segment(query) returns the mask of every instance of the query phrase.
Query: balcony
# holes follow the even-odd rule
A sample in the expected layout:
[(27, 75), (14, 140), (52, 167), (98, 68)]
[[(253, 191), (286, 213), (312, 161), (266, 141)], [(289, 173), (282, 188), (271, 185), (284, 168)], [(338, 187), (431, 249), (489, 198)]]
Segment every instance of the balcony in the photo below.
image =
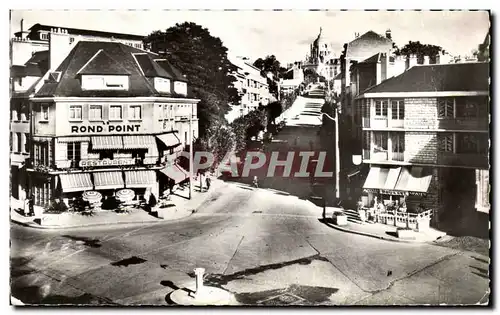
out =
[(373, 118), (363, 117), (362, 120), (362, 124), (363, 128), (385, 129), (386, 128), (404, 128), (404, 120), (400, 119), (389, 119), (386, 117), (377, 117)]
[(442, 152), (438, 153), (437, 163), (441, 165), (458, 166), (464, 166), (482, 168), (488, 168), (488, 154), (470, 153), (464, 153)]
[(363, 152), (363, 160), (380, 161), (394, 161), (403, 162), (404, 160), (404, 153), (400, 152), (382, 151), (380, 151), (376, 152), (364, 149)]
[(485, 130), (485, 131), (489, 130), (489, 125), (487, 117), (483, 118), (446, 118), (438, 120), (438, 129), (461, 130)]

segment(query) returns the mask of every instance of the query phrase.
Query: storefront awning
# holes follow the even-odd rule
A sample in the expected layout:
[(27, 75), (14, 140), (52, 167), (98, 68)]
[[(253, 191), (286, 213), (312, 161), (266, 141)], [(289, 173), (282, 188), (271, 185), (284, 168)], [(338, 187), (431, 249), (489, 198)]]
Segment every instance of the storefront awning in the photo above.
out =
[(432, 179), (432, 174), (431, 169), (427, 169), (422, 167), (417, 167), (415, 166), (410, 168), (403, 168), (400, 176), (395, 188), (396, 190), (403, 191), (421, 193), (427, 193), (430, 183)]
[(63, 174), (59, 175), (61, 186), (63, 192), (69, 192), (82, 191), (93, 190), (93, 187), (89, 173), (77, 173), (73, 174)]
[(124, 184), (122, 176), (122, 172), (95, 172), (97, 173), (93, 173), (95, 189), (97, 190), (100, 189), (119, 189), (124, 188)]
[(125, 171), (125, 184), (127, 188), (142, 188), (149, 187), (153, 186), (156, 182), (156, 175), (154, 171), (150, 170), (142, 170), (138, 171)]
[(151, 147), (156, 147), (154, 136), (146, 135), (137, 135), (135, 136), (123, 136), (123, 145), (124, 149), (147, 149)]
[(180, 144), (180, 140), (179, 139), (176, 135), (175, 133), (168, 133), (164, 134), (161, 134), (156, 136), (158, 139), (168, 147), (171, 147), (176, 146)]
[(399, 176), (401, 171), (400, 167), (393, 168), (385, 167), (371, 167), (363, 188), (363, 189), (382, 190), (394, 190)]
[(57, 140), (60, 143), (77, 142), (88, 142), (90, 141), (90, 137), (88, 136), (78, 136), (76, 137), (58, 137)]
[(91, 138), (92, 144), (92, 149), (98, 150), (115, 149), (123, 149), (123, 144), (122, 137), (120, 136), (97, 136)]
[(181, 167), (177, 165), (173, 164), (175, 165), (170, 165), (160, 170), (161, 173), (172, 179), (177, 183), (181, 182), (188, 178), (189, 176), (188, 172)]

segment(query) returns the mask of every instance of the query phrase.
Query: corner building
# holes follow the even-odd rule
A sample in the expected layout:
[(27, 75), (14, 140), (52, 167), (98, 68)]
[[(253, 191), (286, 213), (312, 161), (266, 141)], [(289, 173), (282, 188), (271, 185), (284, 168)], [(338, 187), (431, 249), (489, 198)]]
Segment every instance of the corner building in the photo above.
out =
[(66, 202), (88, 190), (97, 190), (106, 198), (122, 188), (132, 188), (139, 199), (148, 189), (157, 199), (168, 186), (188, 179), (188, 173), (177, 164), (182, 151), (190, 149), (190, 141), (198, 136), (197, 104), (198, 100), (191, 98), (186, 78), (166, 60), (160, 59), (158, 55), (117, 42), (79, 41), (60, 64), (48, 71), (36, 93), (30, 99), (31, 120), (30, 124), (31, 144), (29, 170), (29, 188), (37, 206), (47, 206), (52, 199), (60, 198)]

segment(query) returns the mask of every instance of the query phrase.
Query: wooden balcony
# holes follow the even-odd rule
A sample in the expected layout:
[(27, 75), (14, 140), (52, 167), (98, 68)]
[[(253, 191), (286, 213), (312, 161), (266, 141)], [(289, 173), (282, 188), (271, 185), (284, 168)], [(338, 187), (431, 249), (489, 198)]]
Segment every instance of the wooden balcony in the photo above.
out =
[(441, 165), (458, 166), (462, 166), (482, 168), (488, 168), (488, 154), (463, 153), (443, 152), (438, 153), (437, 163)]

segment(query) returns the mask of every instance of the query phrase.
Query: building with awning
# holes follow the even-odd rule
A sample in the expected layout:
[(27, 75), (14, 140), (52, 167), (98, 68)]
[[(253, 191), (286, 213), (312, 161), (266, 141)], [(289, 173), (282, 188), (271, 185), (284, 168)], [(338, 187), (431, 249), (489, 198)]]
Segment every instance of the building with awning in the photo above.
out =
[(107, 150), (124, 149), (124, 145), (122, 136), (93, 136), (92, 138), (91, 136), (91, 141), (92, 149), (95, 150)]
[(182, 143), (181, 142), (174, 132), (169, 132), (171, 133), (167, 133), (156, 135), (156, 138), (160, 140), (167, 148), (175, 147)]
[(161, 173), (166, 176), (170, 179), (176, 184), (181, 182), (189, 178), (189, 172), (184, 169), (180, 166), (175, 164), (172, 164), (160, 170), (160, 174)]
[(133, 136), (123, 136), (123, 148), (126, 149), (148, 149), (148, 148), (156, 146), (154, 136), (150, 135), (135, 135)]
[(69, 192), (86, 191), (93, 190), (93, 185), (91, 179), (90, 173), (73, 173), (71, 174), (60, 174), (59, 177), (60, 184), (62, 191), (66, 193)]
[(112, 190), (124, 188), (125, 184), (123, 179), (122, 172), (118, 172), (97, 172), (93, 173), (94, 182), (95, 190), (105, 190), (112, 189)]
[(133, 171), (124, 171), (125, 179), (125, 184), (126, 188), (143, 188), (152, 187), (157, 184), (156, 173), (152, 170), (137, 170)]

